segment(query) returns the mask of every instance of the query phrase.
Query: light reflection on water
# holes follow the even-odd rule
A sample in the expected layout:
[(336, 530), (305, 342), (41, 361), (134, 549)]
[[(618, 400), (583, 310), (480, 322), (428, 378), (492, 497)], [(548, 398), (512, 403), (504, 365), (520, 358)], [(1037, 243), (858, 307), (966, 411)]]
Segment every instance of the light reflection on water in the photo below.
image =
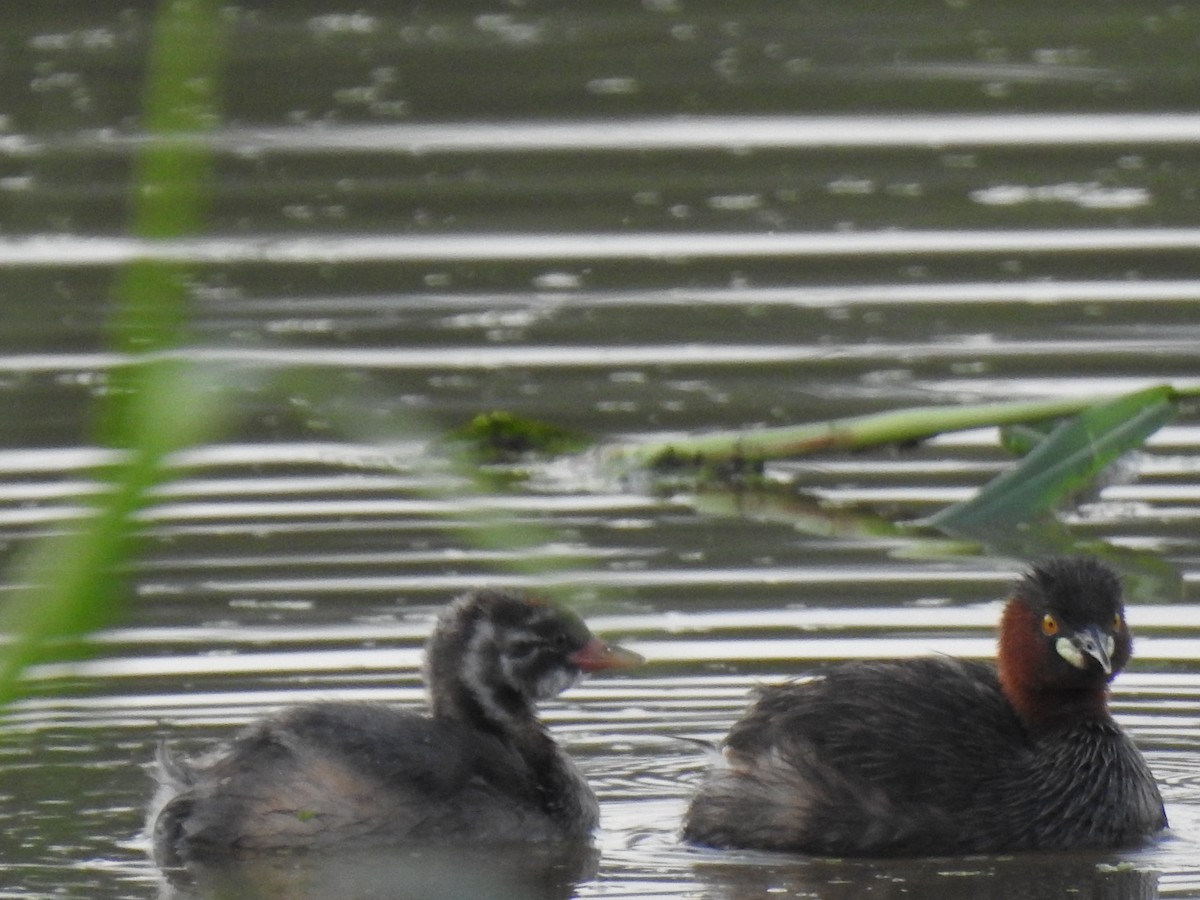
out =
[(1001, 115), (762, 117), (642, 117), (624, 120), (554, 122), (516, 121), (498, 123), (406, 124), (390, 126), (353, 126), (334, 129), (227, 129), (204, 139), (217, 148), (239, 152), (429, 153), (643, 150), (792, 148), (937, 147), (1072, 145), (1144, 144), (1190, 142), (1200, 139), (1200, 116), (1182, 113), (1138, 115)]
[(1121, 228), (988, 231), (938, 231), (913, 229), (842, 234), (793, 232), (676, 234), (672, 233), (597, 233), (570, 235), (551, 233), (435, 236), (378, 236), (258, 237), (254, 239), (202, 238), (148, 241), (131, 238), (84, 238), (40, 237), (0, 240), (0, 265), (11, 267), (119, 266), (140, 261), (187, 263), (198, 265), (262, 263), (285, 264), (308, 263), (330, 264), (398, 262), (438, 263), (461, 262), (632, 260), (735, 260), (763, 258), (848, 257), (967, 254), (1018, 254), (1031, 252), (1132, 254), (1148, 252), (1194, 251), (1200, 247), (1200, 228)]

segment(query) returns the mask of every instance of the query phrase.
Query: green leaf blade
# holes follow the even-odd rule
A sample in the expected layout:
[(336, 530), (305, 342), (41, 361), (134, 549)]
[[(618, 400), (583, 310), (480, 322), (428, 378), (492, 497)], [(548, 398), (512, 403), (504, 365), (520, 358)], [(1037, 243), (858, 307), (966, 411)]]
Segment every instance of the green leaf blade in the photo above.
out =
[(967, 532), (1016, 526), (1047, 512), (1094, 479), (1117, 459), (1142, 445), (1146, 439), (1174, 416), (1177, 407), (1175, 390), (1163, 385), (1128, 394), (1094, 406), (1062, 424), (1033, 449), (1020, 464), (989, 482), (972, 499), (950, 506), (923, 522), (949, 532)]

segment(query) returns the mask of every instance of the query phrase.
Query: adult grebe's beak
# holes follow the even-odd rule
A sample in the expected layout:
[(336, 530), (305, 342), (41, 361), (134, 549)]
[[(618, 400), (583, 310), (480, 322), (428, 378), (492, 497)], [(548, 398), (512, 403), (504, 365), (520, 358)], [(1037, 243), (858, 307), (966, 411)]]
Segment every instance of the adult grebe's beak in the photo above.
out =
[(1089, 625), (1077, 630), (1073, 635), (1060, 637), (1056, 645), (1059, 654), (1076, 668), (1085, 669), (1089, 658), (1097, 662), (1106, 675), (1112, 675), (1111, 654), (1114, 642), (1112, 636), (1096, 625)]

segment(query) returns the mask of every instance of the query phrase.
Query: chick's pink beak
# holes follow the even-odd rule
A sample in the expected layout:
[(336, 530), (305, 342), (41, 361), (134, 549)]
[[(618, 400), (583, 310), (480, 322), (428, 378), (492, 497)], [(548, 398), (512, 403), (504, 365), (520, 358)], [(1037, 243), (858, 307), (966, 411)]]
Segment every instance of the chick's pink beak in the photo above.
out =
[(644, 662), (643, 657), (636, 653), (616, 645), (608, 644), (594, 636), (585, 646), (570, 656), (570, 661), (584, 672), (591, 672), (610, 669), (628, 668)]

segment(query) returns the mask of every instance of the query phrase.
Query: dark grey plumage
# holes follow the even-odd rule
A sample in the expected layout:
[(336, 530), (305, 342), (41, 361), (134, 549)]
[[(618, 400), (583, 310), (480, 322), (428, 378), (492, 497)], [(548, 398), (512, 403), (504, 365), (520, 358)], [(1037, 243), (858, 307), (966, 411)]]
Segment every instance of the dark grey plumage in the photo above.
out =
[(699, 788), (685, 817), (684, 837), (711, 846), (800, 851), (826, 855), (923, 855), (1119, 846), (1137, 842), (1166, 826), (1161, 797), (1143, 757), (1106, 710), (1107, 682), (1129, 657), (1131, 641), (1120, 600), (1119, 583), (1107, 567), (1088, 559), (1052, 560), (1033, 569), (1018, 585), (1002, 622), (1000, 667), (945, 658), (843, 663), (805, 681), (765, 688), (725, 740), (725, 764), (713, 768)]
[(556, 606), (487, 590), (462, 597), (442, 613), (427, 646), (426, 663), (432, 717), (374, 704), (323, 703), (291, 708), (248, 727), (226, 747), (194, 760), (178, 760), (161, 748), (156, 769), (161, 791), (151, 810), (150, 828), (157, 861), (165, 865), (220, 858), (239, 852), (284, 849), (317, 849), (399, 842), (569, 841), (586, 839), (597, 823), (598, 805), (585, 780), (536, 719), (534, 703), (565, 690), (584, 671), (633, 664), (637, 656), (594, 639), (580, 618)]

